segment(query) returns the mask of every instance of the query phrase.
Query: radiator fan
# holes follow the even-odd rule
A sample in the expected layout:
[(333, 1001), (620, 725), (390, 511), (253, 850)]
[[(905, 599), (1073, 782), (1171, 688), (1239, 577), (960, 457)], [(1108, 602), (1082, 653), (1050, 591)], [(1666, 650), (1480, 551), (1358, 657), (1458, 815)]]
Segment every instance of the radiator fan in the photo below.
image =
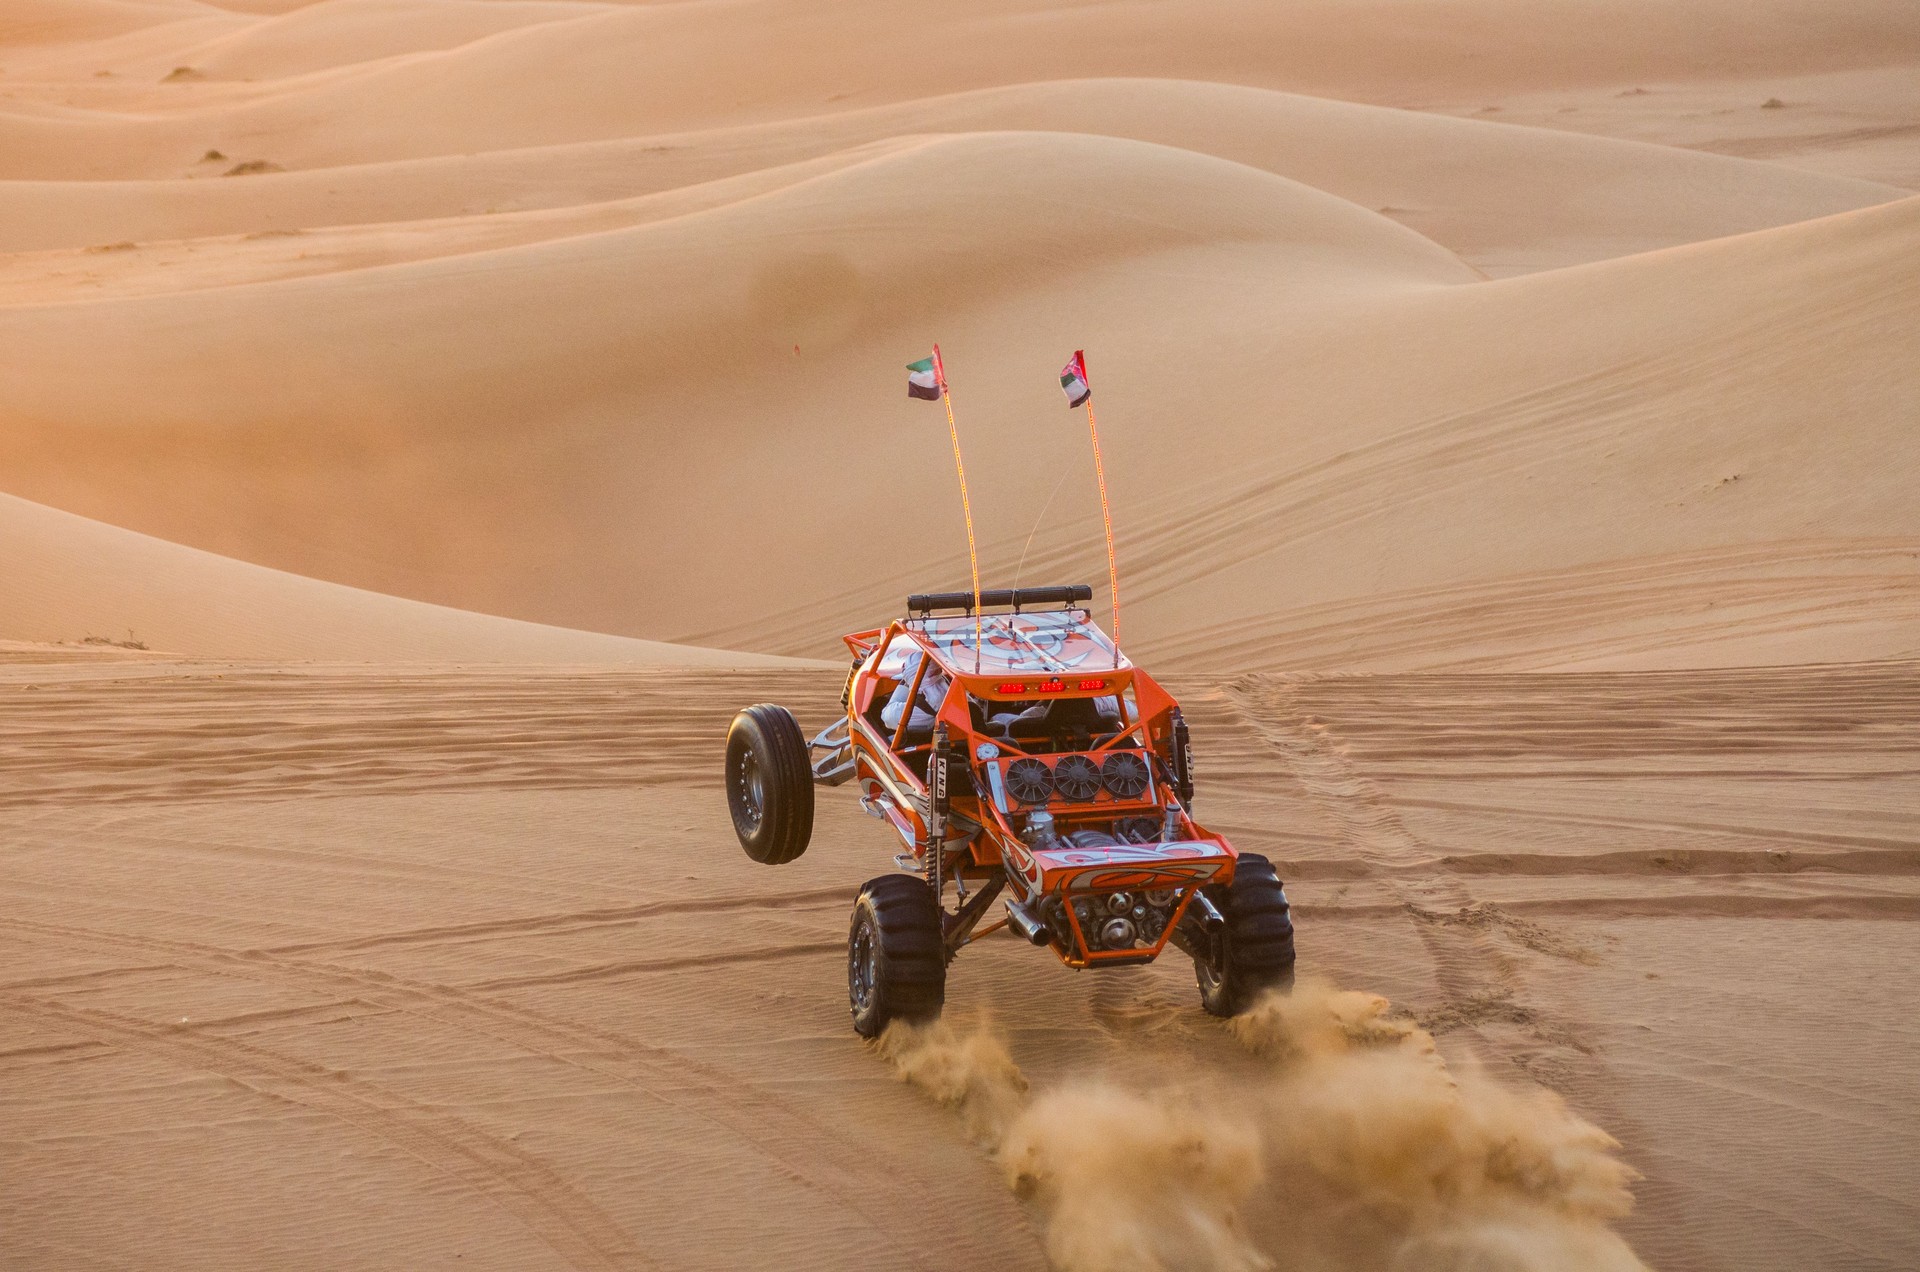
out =
[(1065, 799), (1075, 802), (1086, 802), (1094, 799), (1101, 787), (1100, 769), (1092, 760), (1082, 755), (1070, 755), (1061, 759), (1055, 766), (1053, 777), (1055, 787)]
[(1055, 788), (1053, 778), (1048, 768), (1042, 761), (1030, 758), (1015, 760), (1006, 771), (1005, 778), (1007, 790), (1019, 801), (1026, 804), (1040, 804), (1046, 801)]
[(1147, 764), (1138, 753), (1127, 751), (1111, 754), (1101, 767), (1102, 779), (1106, 788), (1117, 800), (1135, 800), (1148, 788), (1149, 780)]

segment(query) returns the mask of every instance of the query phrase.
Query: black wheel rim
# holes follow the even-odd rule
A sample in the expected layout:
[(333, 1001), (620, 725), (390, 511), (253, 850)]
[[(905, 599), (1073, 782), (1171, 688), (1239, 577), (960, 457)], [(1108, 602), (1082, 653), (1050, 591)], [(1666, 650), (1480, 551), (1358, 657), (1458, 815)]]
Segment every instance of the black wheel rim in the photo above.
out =
[(757, 830), (764, 816), (765, 781), (753, 747), (743, 747), (736, 760), (733, 787), (739, 819), (749, 833)]
[(849, 963), (848, 968), (850, 1007), (855, 1016), (864, 1015), (872, 1004), (876, 974), (875, 962), (876, 954), (873, 930), (870, 924), (864, 920), (856, 925), (849, 943)]

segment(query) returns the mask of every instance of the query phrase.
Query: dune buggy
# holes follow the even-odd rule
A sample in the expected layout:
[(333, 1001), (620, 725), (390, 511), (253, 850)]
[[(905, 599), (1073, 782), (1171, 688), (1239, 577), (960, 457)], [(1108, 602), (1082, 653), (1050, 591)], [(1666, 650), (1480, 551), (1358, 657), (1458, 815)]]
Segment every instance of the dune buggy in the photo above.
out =
[[(1187, 727), (1175, 699), (1123, 655), (1082, 606), (1092, 591), (1082, 585), (982, 592), (933, 594), (909, 596), (906, 619), (844, 637), (854, 657), (842, 701), (847, 713), (809, 742), (788, 710), (768, 703), (746, 708), (733, 719), (726, 750), (726, 789), (737, 836), (753, 860), (776, 865), (799, 858), (811, 840), (815, 787), (857, 782), (862, 808), (894, 829), (904, 850), (893, 858), (899, 870), (867, 881), (854, 905), (848, 945), (849, 1000), (855, 1030), (872, 1038), (892, 1019), (927, 1020), (942, 1011), (948, 965), (965, 945), (1005, 926), (1077, 970), (1151, 963), (1169, 943), (1193, 958), (1203, 1007), (1217, 1015), (1235, 1015), (1262, 990), (1291, 984), (1295, 951), (1288, 899), (1268, 859), (1236, 849), (1193, 819), (1192, 761)], [(996, 898), (1004, 901), (1004, 917), (980, 926)]]

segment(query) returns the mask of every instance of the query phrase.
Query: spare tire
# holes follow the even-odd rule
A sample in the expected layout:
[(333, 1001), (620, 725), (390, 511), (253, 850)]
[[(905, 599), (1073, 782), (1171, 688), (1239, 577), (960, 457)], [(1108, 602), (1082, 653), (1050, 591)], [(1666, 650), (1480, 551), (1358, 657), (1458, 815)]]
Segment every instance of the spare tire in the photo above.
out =
[(738, 712), (729, 730), (726, 753), (726, 787), (734, 829), (747, 856), (763, 864), (784, 864), (801, 856), (809, 845), (814, 815), (813, 779), (806, 740), (792, 714), (781, 706), (761, 703)]

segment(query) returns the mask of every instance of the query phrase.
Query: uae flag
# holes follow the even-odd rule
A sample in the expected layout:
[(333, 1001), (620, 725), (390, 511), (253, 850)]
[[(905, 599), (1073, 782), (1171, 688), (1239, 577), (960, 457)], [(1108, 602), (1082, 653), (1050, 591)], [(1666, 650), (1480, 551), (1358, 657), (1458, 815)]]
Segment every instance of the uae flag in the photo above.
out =
[(909, 398), (937, 401), (940, 397), (939, 379), (934, 358), (930, 357), (907, 365)]
[(1076, 351), (1072, 359), (1062, 370), (1060, 380), (1062, 389), (1068, 399), (1070, 408), (1076, 408), (1085, 403), (1090, 396), (1090, 390), (1087, 380), (1083, 351)]

